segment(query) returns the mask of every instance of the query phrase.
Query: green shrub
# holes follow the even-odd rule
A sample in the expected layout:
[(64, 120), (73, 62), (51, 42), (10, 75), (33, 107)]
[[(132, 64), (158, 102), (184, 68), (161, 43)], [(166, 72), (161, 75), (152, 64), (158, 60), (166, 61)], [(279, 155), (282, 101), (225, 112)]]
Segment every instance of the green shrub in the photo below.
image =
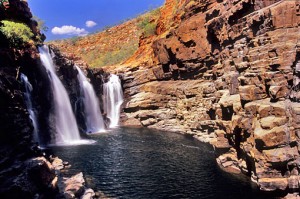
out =
[(157, 34), (156, 33), (156, 26), (157, 24), (155, 19), (160, 15), (160, 10), (159, 8), (150, 11), (144, 15), (140, 16), (140, 20), (141, 20), (138, 25), (138, 26), (143, 32), (145, 37), (146, 37)]
[(45, 21), (36, 16), (33, 16), (33, 20), (35, 20), (37, 22), (38, 26), (37, 27), (40, 32), (47, 32), (49, 28), (46, 26)]
[(2, 26), (0, 27), (0, 31), (3, 36), (7, 39), (10, 46), (13, 47), (17, 47), (26, 46), (24, 45), (30, 42), (33, 42), (33, 39), (34, 35), (31, 30), (28, 26), (22, 23), (15, 22), (6, 20), (2, 20), (1, 22)]
[(156, 24), (154, 23), (148, 23), (144, 28), (144, 36), (147, 37), (153, 35), (157, 34), (156, 33)]

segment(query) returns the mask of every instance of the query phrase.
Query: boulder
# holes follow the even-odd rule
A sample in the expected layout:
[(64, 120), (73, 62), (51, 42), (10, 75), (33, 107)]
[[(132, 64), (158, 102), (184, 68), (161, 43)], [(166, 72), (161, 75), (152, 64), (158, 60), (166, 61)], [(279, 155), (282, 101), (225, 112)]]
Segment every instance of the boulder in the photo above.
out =
[(287, 123), (288, 119), (285, 117), (280, 117), (270, 116), (268, 117), (263, 118), (260, 120), (260, 124), (263, 129), (273, 129), (274, 127), (278, 127), (283, 125)]
[(265, 191), (274, 191), (278, 190), (285, 191), (287, 189), (288, 185), (288, 179), (286, 178), (263, 178), (258, 180), (258, 183), (260, 190)]
[(59, 159), (61, 158), (55, 157), (52, 161), (52, 163), (51, 163), (54, 169), (57, 170), (62, 170), (64, 167), (63, 160)]
[(299, 176), (295, 175), (293, 175), (289, 177), (288, 180), (288, 185), (289, 189), (299, 189)]
[(122, 125), (125, 126), (141, 126), (141, 123), (138, 119), (134, 118), (130, 118), (128, 119), (124, 120), (126, 121), (122, 121)]
[(79, 173), (69, 178), (64, 178), (59, 186), (60, 191), (62, 192), (65, 197), (69, 199), (79, 197), (83, 195), (85, 191), (85, 181), (82, 173)]
[(259, 149), (261, 149), (267, 147), (272, 147), (281, 145), (285, 145), (289, 143), (290, 139), (289, 138), (289, 132), (287, 126), (277, 126), (269, 130), (265, 130), (261, 128), (255, 128), (254, 133), (256, 143), (256, 147)]
[(95, 192), (91, 189), (86, 189), (83, 195), (82, 195), (80, 199), (90, 199), (94, 198), (95, 194)]
[(289, 148), (291, 147), (285, 147), (283, 148), (277, 148), (268, 150), (264, 150), (263, 153), (265, 157), (267, 162), (274, 163), (282, 163), (290, 161), (295, 159), (299, 156), (297, 147)]

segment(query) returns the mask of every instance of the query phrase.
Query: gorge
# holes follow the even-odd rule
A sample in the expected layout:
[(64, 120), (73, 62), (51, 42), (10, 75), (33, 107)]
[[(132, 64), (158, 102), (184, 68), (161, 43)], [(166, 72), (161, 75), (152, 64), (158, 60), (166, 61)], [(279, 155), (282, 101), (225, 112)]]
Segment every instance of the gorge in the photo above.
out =
[[(216, 163), (226, 171), (248, 176), (247, 185), (239, 187), (241, 181), (223, 178), (246, 192), (255, 194), (248, 198), (266, 198), (270, 196), (257, 192), (256, 188), (280, 196), (297, 197), (300, 188), (299, 121), (300, 110), (299, 97), (299, 75), (300, 1), (278, 0), (271, 1), (255, 0), (166, 0), (157, 19), (149, 20), (155, 27), (155, 33), (151, 35), (141, 34), (138, 49), (130, 58), (118, 65), (93, 68), (78, 64), (80, 54), (74, 55), (76, 44), (72, 45), (74, 49), (63, 48), (54, 42), (47, 46), (42, 45), (41, 35), (25, 1), (11, 0), (6, 4), (1, 4), (0, 20), (14, 20), (27, 25), (33, 34), (30, 42), (20, 46), (12, 46), (4, 34), (0, 33), (0, 84), (1, 120), (0, 150), (1, 154), (0, 169), (0, 198), (35, 198), (54, 198), (59, 187), (60, 171), (53, 166), (57, 159), (43, 155), (36, 142), (43, 146), (54, 145), (52, 150), (74, 165), (76, 172), (86, 165), (93, 170), (81, 169), (90, 175), (100, 167), (104, 173), (95, 174), (108, 180), (107, 193), (113, 197), (149, 197), (156, 191), (158, 197), (198, 197), (219, 198), (231, 187), (224, 188), (219, 195), (203, 192), (193, 185), (203, 176), (212, 188), (211, 192), (223, 186), (221, 181), (210, 181), (209, 177), (226, 175), (216, 167)], [(175, 192), (182, 186), (171, 180), (177, 178), (192, 179), (188, 182), (191, 193)], [(89, 162), (92, 158), (84, 159), (88, 150), (102, 153), (96, 157), (105, 164), (100, 166), (95, 162)], [(169, 132), (180, 133), (213, 146), (214, 156), (207, 146)], [(77, 198), (88, 192), (81, 187), (75, 194), (63, 191), (64, 197)], [(136, 184), (131, 184), (139, 173), (151, 183), (140, 187), (143, 183), (137, 180)], [(167, 180), (166, 191), (151, 185)], [(135, 160), (134, 165), (141, 165), (142, 171), (131, 167), (130, 157)], [(185, 171), (185, 162), (189, 172), (180, 173), (177, 169)], [(106, 134), (96, 134), (115, 127)], [(255, 189), (250, 189), (250, 180), (255, 184)], [(163, 167), (172, 168), (159, 174)], [(75, 144), (88, 144), (76, 146), (58, 146)], [(169, 164), (161, 164), (166, 157)], [(97, 181), (101, 188), (106, 183)], [(202, 165), (201, 161), (208, 161), (207, 165)], [(122, 183), (118, 184), (115, 179), (121, 179)], [(116, 128), (119, 124), (128, 127)], [(125, 189), (129, 183), (131, 189)], [(237, 198), (244, 195), (232, 195)], [(170, 171), (170, 175), (162, 175)], [(61, 161), (60, 167), (65, 167)]]
[(126, 61), (123, 67), (109, 67), (109, 70), (123, 74), (126, 104), (124, 108), (124, 117), (125, 125), (132, 123), (150, 128), (160, 129), (188, 134), (204, 142), (208, 142), (214, 146), (216, 154), (216, 159), (220, 167), (228, 171), (247, 175), (264, 191), (298, 192), (299, 188), (298, 111), (298, 75), (297, 68), (299, 60), (299, 1), (254, 1), (250, 0), (234, 1), (175, 1), (169, 0), (161, 10), (161, 15), (156, 27), (156, 35), (149, 38), (143, 38), (140, 42), (140, 47), (131, 60)]

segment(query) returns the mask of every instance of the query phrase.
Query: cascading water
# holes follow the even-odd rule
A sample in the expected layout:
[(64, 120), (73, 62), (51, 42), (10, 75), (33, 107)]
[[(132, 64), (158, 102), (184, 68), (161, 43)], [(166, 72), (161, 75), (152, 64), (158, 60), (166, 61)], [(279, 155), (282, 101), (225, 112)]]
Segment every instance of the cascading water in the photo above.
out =
[(56, 74), (54, 64), (51, 56), (49, 50), (48, 46), (44, 45), (45, 46), (39, 47), (40, 58), (44, 66), (47, 70), (48, 76), (51, 82), (52, 90), (53, 91), (54, 105), (55, 124), (56, 130), (56, 140), (55, 144), (62, 145), (74, 144), (81, 143), (79, 132), (75, 117), (71, 107), (70, 100), (68, 96), (67, 92), (62, 83)]
[(113, 74), (111, 74), (111, 75), (108, 82), (103, 85), (104, 103), (104, 109), (110, 121), (109, 127), (112, 128), (117, 127), (119, 122), (120, 114), (120, 109), (123, 102), (123, 94), (120, 80), (118, 76)]
[(28, 113), (29, 111), (29, 116), (32, 121), (33, 127), (33, 138), (35, 142), (39, 142), (38, 127), (37, 117), (35, 109), (33, 108), (32, 101), (32, 90), (33, 90), (32, 86), (29, 81), (27, 76), (23, 74), (21, 74), (21, 80), (25, 88), (24, 99), (25, 97), (25, 103), (27, 107)]
[(88, 80), (81, 69), (77, 66), (76, 67), (78, 71), (78, 80), (80, 84), (81, 90), (81, 95), (83, 100), (85, 115), (85, 120), (87, 129), (85, 130), (90, 133), (101, 132), (105, 131), (105, 129), (103, 119), (100, 110), (99, 101), (96, 95), (92, 85)]

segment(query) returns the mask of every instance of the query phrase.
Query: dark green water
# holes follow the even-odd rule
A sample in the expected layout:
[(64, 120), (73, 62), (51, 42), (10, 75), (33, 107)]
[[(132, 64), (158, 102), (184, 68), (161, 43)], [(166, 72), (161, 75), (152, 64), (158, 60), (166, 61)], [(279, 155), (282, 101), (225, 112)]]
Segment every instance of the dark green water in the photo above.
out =
[(96, 144), (88, 145), (57, 147), (52, 148), (53, 152), (65, 161), (69, 161), (72, 165), (69, 174), (73, 174), (77, 172), (82, 171), (86, 177), (93, 180), (91, 184), (95, 189), (103, 192), (106, 196), (114, 198), (135, 199), (182, 198), (217, 199), (222, 199), (226, 198), (231, 199), (270, 198), (258, 191), (255, 185), (251, 184), (248, 178), (232, 175), (222, 171), (218, 167), (215, 161), (214, 154), (210, 147), (195, 140), (182, 135), (140, 128), (120, 128), (104, 134), (92, 135), (91, 138), (97, 141)]

